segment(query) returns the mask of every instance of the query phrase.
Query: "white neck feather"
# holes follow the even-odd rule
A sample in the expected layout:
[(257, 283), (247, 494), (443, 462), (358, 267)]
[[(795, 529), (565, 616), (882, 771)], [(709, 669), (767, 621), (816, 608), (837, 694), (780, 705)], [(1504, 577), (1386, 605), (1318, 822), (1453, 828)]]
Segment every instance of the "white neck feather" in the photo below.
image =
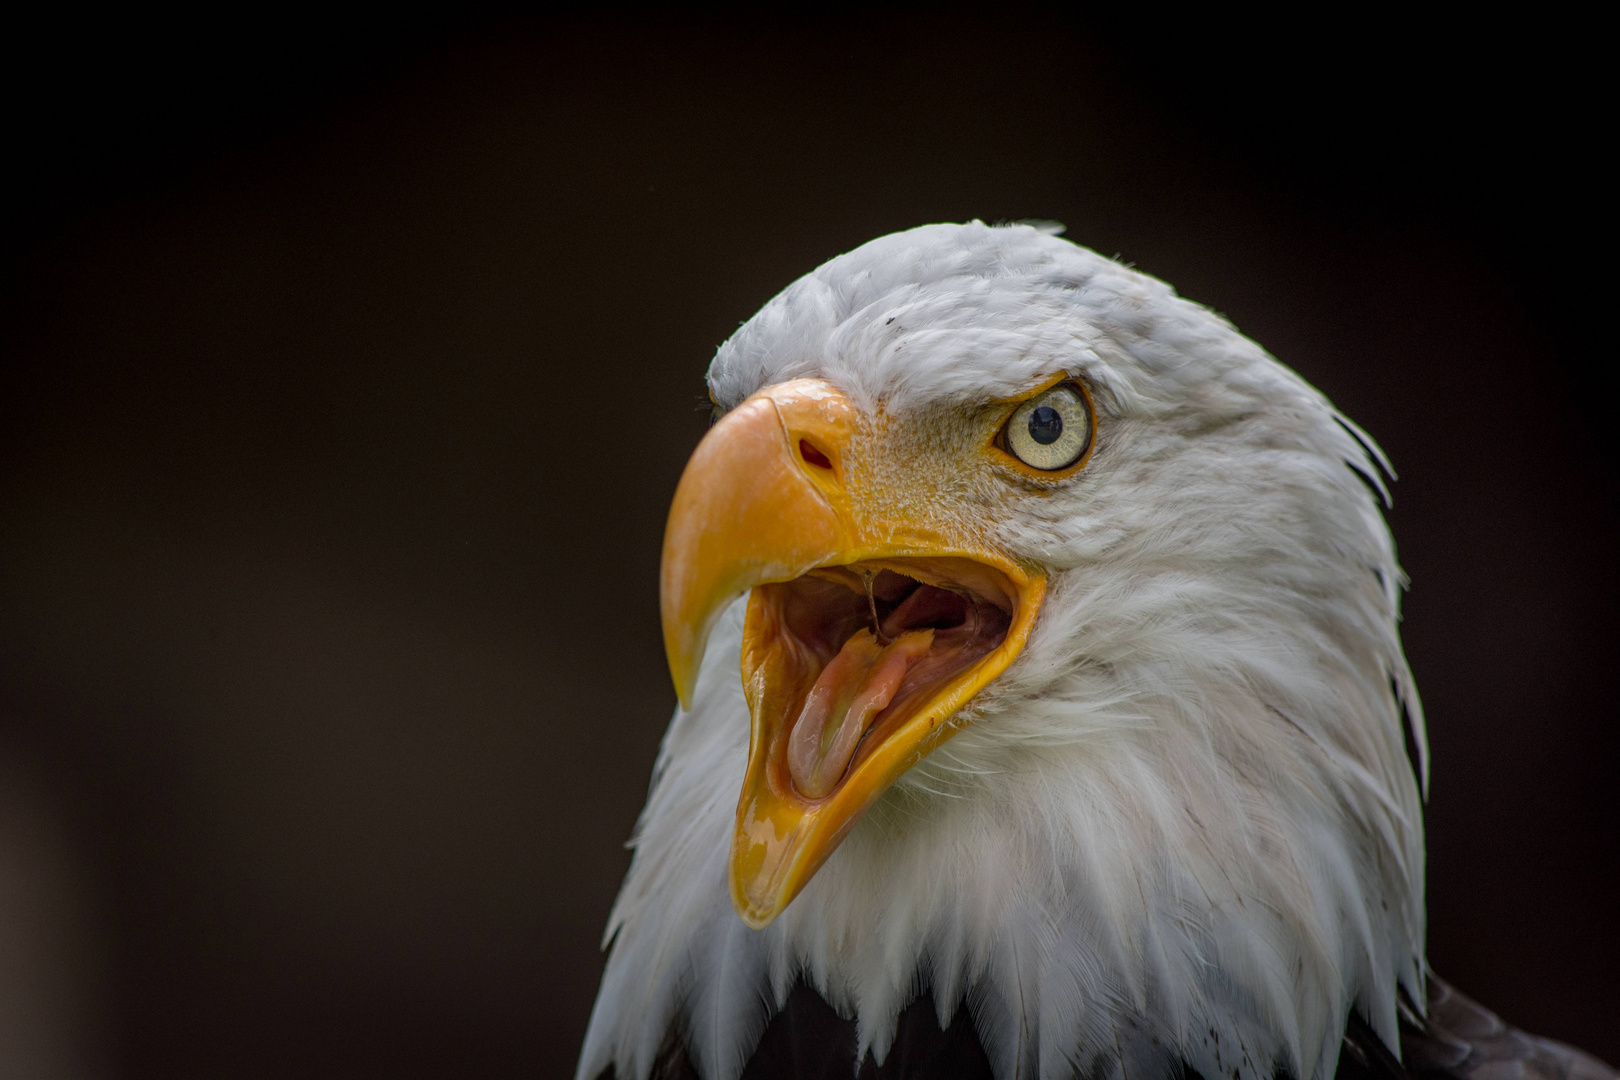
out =
[[(1269, 1080), (1280, 1065), (1305, 1078), (1331, 1077), (1348, 1008), (1357, 1003), (1389, 1045), (1396, 1044), (1395, 979), (1422, 1001), (1422, 839), (1416, 788), (1399, 742), (1399, 705), (1386, 678), (1356, 680), (1346, 664), (1325, 663), (1312, 687), (1276, 682), (1297, 642), (1255, 642), (1256, 656), (1230, 667), (1232, 643), (1205, 653), (1197, 683), (1102, 664), (1077, 670), (1058, 695), (1013, 709), (1017, 682), (879, 803), (787, 911), (766, 931), (749, 931), (729, 908), (725, 862), (747, 747), (747, 710), (737, 681), (741, 603), (718, 628), (693, 712), (677, 714), (666, 737), (626, 883), (609, 923), (610, 958), (577, 1075), (589, 1080), (613, 1062), (622, 1080), (646, 1078), (668, 1027), (676, 1024), (703, 1076), (733, 1080), (795, 980), (803, 978), (857, 1024), (861, 1048), (884, 1060), (900, 1009), (928, 986), (946, 1026), (965, 997), (998, 1077), (1170, 1076), (1183, 1060), (1206, 1077)], [(1386, 746), (1355, 745), (1369, 725), (1344, 714), (1376, 708)]]

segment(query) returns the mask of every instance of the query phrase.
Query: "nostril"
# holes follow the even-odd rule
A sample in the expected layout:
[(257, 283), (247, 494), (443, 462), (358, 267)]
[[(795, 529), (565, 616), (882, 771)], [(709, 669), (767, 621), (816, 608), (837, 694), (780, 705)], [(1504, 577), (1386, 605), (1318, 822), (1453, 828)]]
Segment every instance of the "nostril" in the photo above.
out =
[(799, 443), (799, 452), (805, 462), (820, 468), (830, 470), (832, 466), (830, 459), (807, 440), (801, 439)]

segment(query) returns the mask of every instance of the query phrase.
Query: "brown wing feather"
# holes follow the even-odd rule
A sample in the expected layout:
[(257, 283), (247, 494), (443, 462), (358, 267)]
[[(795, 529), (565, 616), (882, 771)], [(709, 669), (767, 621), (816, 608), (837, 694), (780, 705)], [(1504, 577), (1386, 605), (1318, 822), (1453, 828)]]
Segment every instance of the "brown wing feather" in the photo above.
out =
[(1588, 1054), (1562, 1043), (1528, 1034), (1505, 1023), (1498, 1016), (1431, 974), (1428, 981), (1428, 1018), (1420, 1018), (1411, 1009), (1402, 1009), (1402, 1055), (1409, 1074), (1418, 1080), (1620, 1080), (1620, 1072)]

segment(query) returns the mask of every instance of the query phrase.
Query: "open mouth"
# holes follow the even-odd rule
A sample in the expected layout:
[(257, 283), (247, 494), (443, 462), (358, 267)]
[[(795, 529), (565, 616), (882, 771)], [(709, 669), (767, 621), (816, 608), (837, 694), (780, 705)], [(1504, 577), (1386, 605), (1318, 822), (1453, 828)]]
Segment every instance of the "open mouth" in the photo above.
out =
[(709, 634), (737, 595), (749, 593), (741, 636), (741, 676), (750, 718), (749, 744), (728, 865), (731, 900), (746, 925), (763, 929), (791, 903), (886, 789), (974, 719), (965, 707), (1020, 657), (1048, 588), (1045, 569), (989, 542), (995, 528), (974, 510), (939, 505), (925, 474), (887, 491), (844, 469), (855, 456), (872, 451), (858, 408), (831, 383), (803, 378), (764, 388), (725, 415), (696, 448), (673, 498), (660, 573), (660, 608), (671, 673), (684, 710), (694, 709)]
[(814, 569), (791, 581), (757, 586), (745, 663), (745, 683), (768, 721), (767, 776), (777, 794), (812, 802), (829, 798), (891, 734), (927, 712), (931, 728), (961, 705), (950, 691), (964, 681), (961, 676), (1006, 641), (1016, 605), (1014, 585), (999, 570), (961, 556), (873, 560)]

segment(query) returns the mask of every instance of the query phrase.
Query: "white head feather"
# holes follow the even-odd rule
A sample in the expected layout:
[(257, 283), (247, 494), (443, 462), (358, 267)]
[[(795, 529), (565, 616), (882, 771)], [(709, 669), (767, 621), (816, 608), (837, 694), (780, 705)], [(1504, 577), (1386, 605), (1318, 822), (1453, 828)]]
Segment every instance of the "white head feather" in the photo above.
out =
[(931, 987), (943, 1026), (966, 999), (998, 1077), (1169, 1076), (1184, 1060), (1206, 1077), (1270, 1080), (1278, 1066), (1315, 1080), (1331, 1078), (1348, 1009), (1359, 1007), (1389, 1046), (1396, 1046), (1396, 984), (1423, 1002), (1423, 844), (1418, 783), (1404, 751), (1403, 715), (1423, 756), (1423, 719), (1396, 630), (1401, 573), (1373, 491), (1387, 466), (1373, 443), (1306, 383), (1214, 314), (1153, 279), (1033, 227), (973, 224), (928, 226), (881, 238), (823, 265), (772, 300), (719, 349), (708, 376), (715, 399), (728, 408), (763, 386), (806, 375), (830, 380), (860, 406), (904, 416), (1011, 397), (1061, 368), (1085, 380), (1096, 400), (1099, 444), (1081, 479), (1046, 493), (999, 491), (1000, 544), (1049, 568), (1052, 588), (1029, 643), (1012, 667), (969, 706), (970, 726), (895, 783), (773, 925), (750, 931), (729, 905), (725, 869), (750, 728), (739, 677), (740, 601), (712, 637), (691, 712), (676, 712), (661, 750), (629, 873), (606, 930), (611, 952), (577, 1074), (590, 1080), (612, 1063), (621, 1080), (645, 1078), (672, 1023), (705, 1077), (733, 1080), (796, 979), (804, 978), (858, 1027), (861, 1050), (885, 1059), (901, 1008)]

